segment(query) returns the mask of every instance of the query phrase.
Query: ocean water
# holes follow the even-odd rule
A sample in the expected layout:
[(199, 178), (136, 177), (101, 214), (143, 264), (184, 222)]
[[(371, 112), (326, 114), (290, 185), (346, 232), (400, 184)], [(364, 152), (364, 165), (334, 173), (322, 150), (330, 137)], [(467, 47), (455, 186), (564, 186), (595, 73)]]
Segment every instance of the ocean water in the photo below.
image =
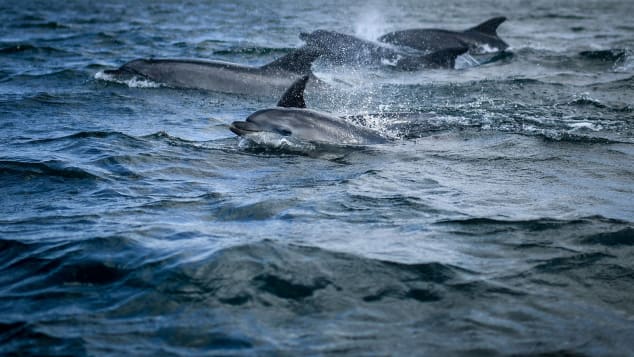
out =
[[(634, 351), (634, 34), (632, 1), (288, 1), (4, 1), (0, 1), (0, 340), (0, 355), (285, 355), (628, 356)], [(265, 64), (302, 44), (297, 34), (318, 29), (338, 30), (372, 40), (389, 31), (419, 27), (463, 29), (500, 15), (509, 17), (498, 32), (511, 46), (512, 56), (481, 66), (463, 65), (460, 69), (406, 72), (377, 68), (332, 67), (317, 60), (312, 71), (330, 87), (305, 93), (308, 107), (352, 118), (393, 138), (389, 144), (358, 147), (262, 147), (238, 140), (228, 129), (230, 123), (276, 103), (277, 98), (176, 89), (144, 81), (117, 83), (103, 80), (98, 73), (135, 58), (174, 57), (217, 59), (252, 65)]]

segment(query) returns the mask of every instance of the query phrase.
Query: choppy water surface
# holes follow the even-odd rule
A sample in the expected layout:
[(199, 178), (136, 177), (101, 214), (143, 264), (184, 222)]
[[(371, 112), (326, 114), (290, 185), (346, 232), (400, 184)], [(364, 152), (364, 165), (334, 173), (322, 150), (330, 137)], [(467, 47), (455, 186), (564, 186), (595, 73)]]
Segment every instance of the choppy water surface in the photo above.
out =
[[(189, 2), (1, 1), (0, 11), (0, 354), (158, 354), (297, 355), (313, 354), (386, 355), (629, 355), (634, 348), (634, 48), (631, 1), (493, 2), (412, 1), (408, 2)], [(316, 62), (313, 71), (331, 87), (306, 93), (309, 108), (353, 117), (395, 139), (390, 144), (362, 147), (267, 149), (239, 142), (227, 125), (278, 100), (153, 86), (149, 83), (113, 84), (94, 75), (137, 57), (187, 57), (219, 59), (254, 65), (264, 64), (301, 45), (298, 32), (325, 28), (373, 39), (388, 31), (416, 27), (467, 28), (498, 14), (509, 17), (498, 32), (512, 47), (513, 57), (478, 67), (408, 73), (376, 69), (335, 68)], [(400, 117), (372, 114), (406, 112)]]

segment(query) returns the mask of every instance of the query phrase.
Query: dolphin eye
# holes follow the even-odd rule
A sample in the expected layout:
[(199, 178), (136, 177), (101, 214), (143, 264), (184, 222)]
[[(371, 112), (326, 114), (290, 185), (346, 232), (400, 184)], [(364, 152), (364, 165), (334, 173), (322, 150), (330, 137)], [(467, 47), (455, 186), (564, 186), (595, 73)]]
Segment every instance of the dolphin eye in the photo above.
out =
[(283, 136), (289, 136), (293, 133), (291, 131), (286, 129), (281, 128), (277, 128), (279, 129), (276, 129), (276, 132)]

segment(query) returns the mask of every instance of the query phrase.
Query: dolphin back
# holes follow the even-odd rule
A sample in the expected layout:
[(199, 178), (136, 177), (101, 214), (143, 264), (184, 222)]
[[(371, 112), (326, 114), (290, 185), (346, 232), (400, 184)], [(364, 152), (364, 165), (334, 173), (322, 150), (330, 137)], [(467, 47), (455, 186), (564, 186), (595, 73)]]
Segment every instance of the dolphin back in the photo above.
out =
[(324, 59), (328, 62), (339, 65), (344, 64), (367, 65), (377, 65), (386, 61), (394, 61), (400, 56), (396, 51), (389, 47), (351, 35), (334, 31), (324, 30), (317, 30), (310, 33), (301, 32), (299, 36), (308, 46), (316, 48), (320, 50)]
[(497, 29), (502, 23), (506, 21), (506, 17), (496, 17), (488, 20), (465, 31), (466, 32), (478, 32), (486, 35), (491, 36), (497, 37)]
[(305, 46), (300, 48), (299, 48), (292, 51), (286, 55), (270, 63), (260, 67), (262, 70), (269, 71), (282, 71), (300, 74), (310, 74), (311, 72), (312, 63), (320, 56), (321, 52), (317, 49), (310, 46)]
[(458, 48), (464, 45), (471, 47), (477, 53), (480, 46), (484, 45), (501, 50), (507, 49), (508, 45), (503, 40), (499, 38), (496, 31), (500, 24), (506, 21), (506, 17), (495, 17), (481, 23), (473, 27), (463, 31), (454, 31), (450, 30), (429, 28), (409, 29), (391, 32), (379, 37), (379, 41), (400, 46), (406, 46), (423, 51), (436, 51), (444, 49)]

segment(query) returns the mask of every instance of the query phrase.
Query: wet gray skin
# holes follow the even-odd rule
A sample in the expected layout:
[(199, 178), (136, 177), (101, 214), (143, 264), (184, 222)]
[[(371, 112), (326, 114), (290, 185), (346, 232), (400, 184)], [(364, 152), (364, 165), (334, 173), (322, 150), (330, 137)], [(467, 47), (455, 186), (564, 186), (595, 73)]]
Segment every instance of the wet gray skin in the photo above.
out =
[(497, 28), (507, 19), (504, 17), (497, 17), (488, 20), (472, 28), (462, 31), (455, 31), (440, 29), (413, 29), (391, 32), (380, 37), (379, 41), (393, 45), (404, 46), (423, 51), (438, 51), (444, 49), (464, 46), (468, 46), (471, 53), (480, 53), (484, 46), (501, 51), (505, 50), (509, 46), (497, 34)]
[(245, 121), (236, 121), (231, 124), (230, 130), (237, 135), (247, 138), (264, 134), (273, 134), (304, 142), (322, 143), (342, 145), (362, 145), (386, 143), (388, 140), (375, 131), (350, 123), (342, 119), (329, 114), (305, 108), (303, 93), (309, 76), (304, 76), (298, 80), (287, 90), (278, 103), (277, 107), (258, 111), (247, 117)]
[(300, 38), (306, 42), (307, 46), (320, 49), (322, 58), (329, 62), (336, 64), (378, 65), (387, 64), (402, 70), (416, 70), (426, 68), (454, 68), (456, 57), (468, 50), (467, 46), (460, 44), (450, 48), (445, 48), (429, 54), (423, 55), (403, 51), (393, 46), (388, 46), (358, 38), (354, 36), (333, 31), (317, 30), (311, 33), (301, 33)]
[(246, 137), (263, 133), (271, 133), (301, 141), (308, 142), (348, 145), (362, 145), (386, 143), (387, 139), (372, 130), (351, 124), (340, 118), (324, 113), (308, 109), (277, 107), (258, 111), (250, 115), (246, 120), (232, 123), (230, 130), (240, 136)]
[(115, 70), (107, 70), (103, 72), (119, 79), (125, 79), (136, 76), (151, 80), (174, 88), (191, 88), (241, 94), (268, 95), (280, 95), (296, 80), (307, 74), (312, 75), (311, 70), (312, 62), (321, 54), (318, 50), (304, 47), (295, 50), (288, 54), (266, 65), (259, 67), (254, 67), (219, 61), (183, 59), (138, 59), (127, 63)]
[(299, 37), (309, 46), (321, 49), (323, 58), (338, 64), (350, 63), (365, 64), (380, 64), (384, 61), (396, 62), (399, 57), (399, 53), (395, 50), (382, 45), (358, 38), (354, 36), (333, 31), (321, 30), (317, 30), (310, 33), (301, 33)]

